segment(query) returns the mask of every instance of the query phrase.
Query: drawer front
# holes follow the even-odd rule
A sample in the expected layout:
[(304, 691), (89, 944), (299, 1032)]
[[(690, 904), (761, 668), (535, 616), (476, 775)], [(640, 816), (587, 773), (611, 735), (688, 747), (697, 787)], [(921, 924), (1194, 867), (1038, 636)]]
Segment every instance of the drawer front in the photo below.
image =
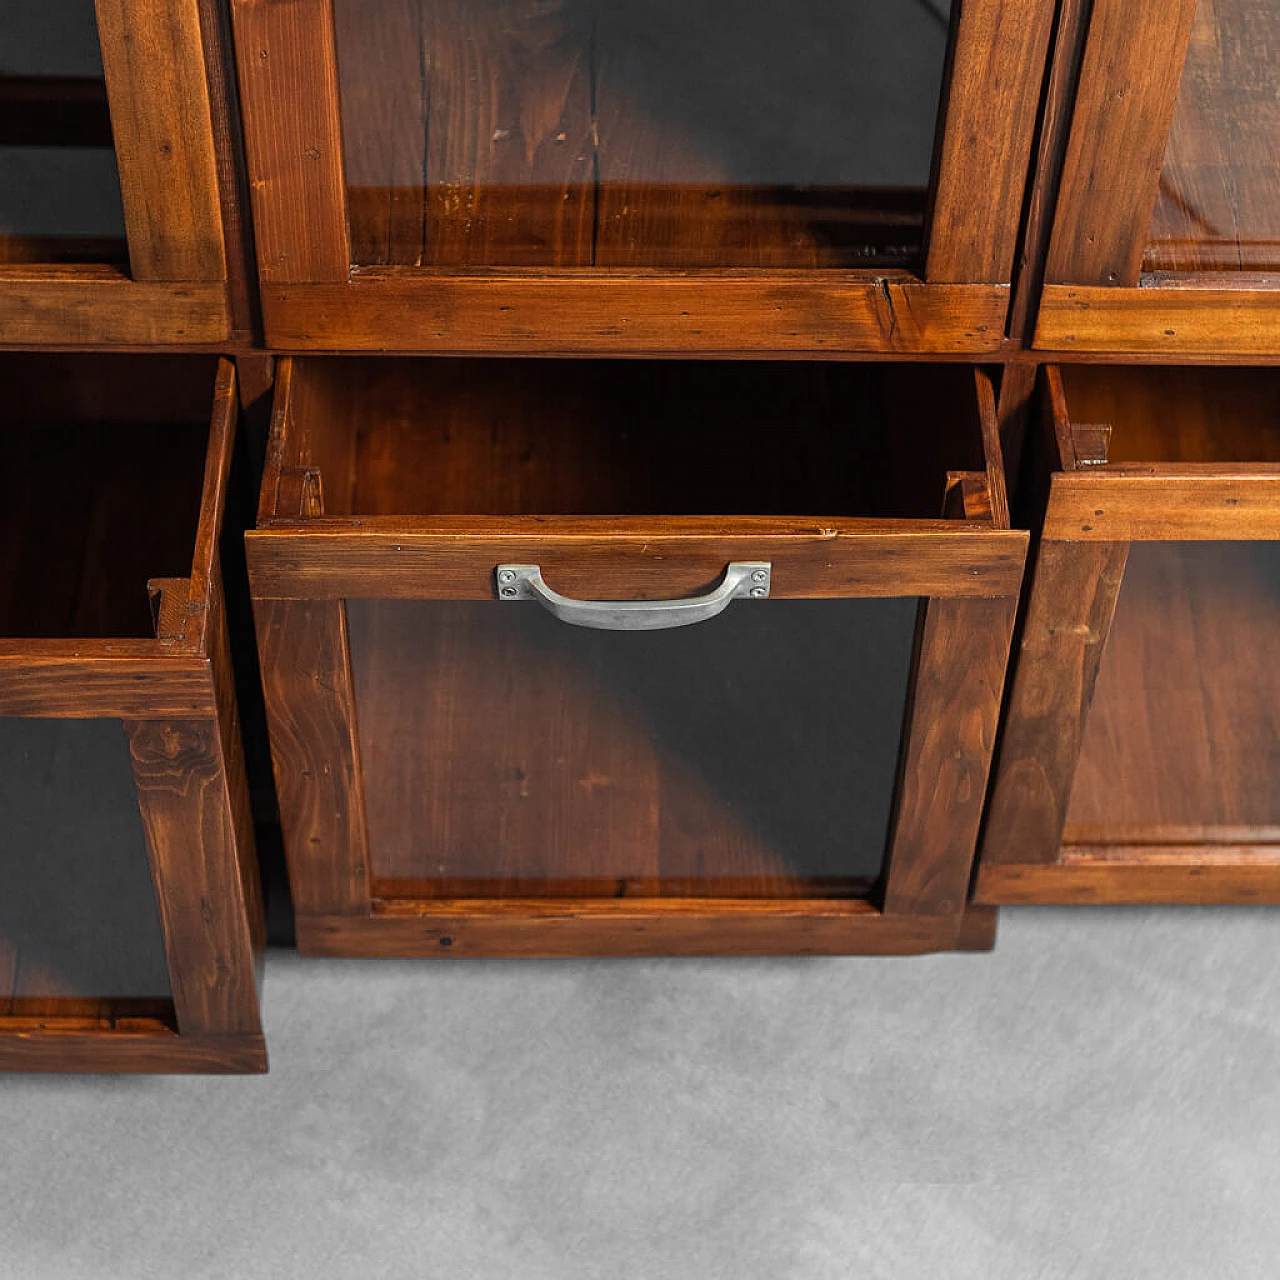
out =
[[(0, 596), (0, 755), (0, 1070), (81, 1071), (259, 1071), (266, 1068), (257, 997), (256, 958), (263, 944), (262, 914), (218, 555), (235, 428), (236, 378), (228, 361), (49, 356), (7, 364), (3, 475), (21, 480), (2, 506), (0, 537), (7, 572)], [(205, 386), (204, 421), (192, 420), (191, 382)]]
[(1053, 5), (982, 0), (945, 12), (891, 3), (631, 6), (559, 3), (538, 7), (305, 0), (282, 11), (245, 0), (233, 6), (266, 325), (271, 342), (292, 349), (465, 351), (556, 350), (993, 350), (1000, 341)]
[[(1093, 387), (1113, 400), (1115, 453), (1163, 457), (1154, 462), (1072, 463), (1053, 479), (1003, 734), (977, 889), (981, 901), (1071, 901), (1280, 902), (1280, 702), (1274, 642), (1280, 620), (1280, 469), (1272, 406), (1280, 389), (1273, 371), (1239, 371), (1235, 381), (1210, 370), (1165, 375), (1169, 404), (1149, 393), (1159, 383), (1142, 371), (1090, 375)], [(1185, 407), (1212, 385), (1223, 425)], [(1206, 459), (1211, 453), (1267, 459), (1253, 463)], [(1086, 442), (1098, 428), (1076, 429), (1076, 442)], [(1178, 452), (1196, 461), (1165, 461)]]

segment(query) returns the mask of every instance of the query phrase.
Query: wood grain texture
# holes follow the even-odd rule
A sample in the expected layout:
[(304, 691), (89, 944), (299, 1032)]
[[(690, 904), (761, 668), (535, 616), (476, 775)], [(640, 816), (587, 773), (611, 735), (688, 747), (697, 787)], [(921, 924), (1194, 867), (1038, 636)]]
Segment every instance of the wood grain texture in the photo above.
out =
[(767, 276), (650, 274), (536, 275), (481, 274), (458, 276), (360, 272), (347, 284), (278, 284), (270, 277), (261, 297), (268, 340), (279, 351), (414, 351), (457, 354), (831, 352), (933, 353), (966, 356), (1000, 349), (1009, 293), (1006, 285), (926, 285), (906, 275), (889, 277), (858, 273), (771, 274)]
[(332, 520), (259, 528), (247, 536), (251, 580), (256, 597), (288, 599), (395, 598), (493, 599), (493, 568), (500, 563), (539, 563), (560, 592), (585, 598), (597, 597), (603, 577), (626, 598), (663, 598), (706, 591), (731, 560), (764, 558), (774, 563), (773, 595), (779, 598), (860, 595), (943, 594), (979, 598), (1002, 597), (1018, 591), (1027, 539), (1025, 532), (967, 529), (958, 522), (897, 522), (897, 528), (872, 521), (824, 525), (725, 517), (616, 521), (561, 518), (550, 533), (546, 522), (531, 518), (501, 520), (506, 532), (494, 532), (495, 518), (438, 518), (432, 521)]
[(1273, 540), (1280, 537), (1280, 464), (1228, 467), (1216, 464), (1114, 464), (1087, 472), (1054, 476), (1050, 508), (1043, 532), (1048, 539), (1100, 542), (1192, 539)]
[(1082, 734), (1123, 575), (1127, 551), (1126, 543), (1063, 544), (1045, 539), (1039, 547), (1019, 651), (1014, 662), (1011, 689), (981, 848), (982, 865), (1035, 862), (1051, 863), (1057, 858)]
[(1064, 844), (1121, 844), (1144, 827), (1163, 837), (1169, 828), (1252, 830), (1260, 840), (1280, 826), (1280, 666), (1275, 657), (1280, 628), (1280, 550), (1275, 542), (1146, 543), (1132, 547), (1083, 736), (1063, 836)]
[(1171, 356), (1209, 353), (1215, 358), (1280, 356), (1280, 317), (1274, 286), (1252, 287), (1253, 278), (1240, 275), (1241, 287), (1213, 287), (1184, 278), (1153, 278), (1152, 288), (1090, 288), (1061, 284), (1045, 285), (1037, 320), (1034, 345), (1043, 351)]
[(233, 0), (232, 8), (246, 149), (251, 175), (255, 238), (260, 279), (264, 282), (346, 281), (350, 262), (339, 112), (339, 93), (331, 0)]
[(134, 282), (120, 272), (107, 267), (40, 268), (25, 266), (0, 267), (0, 341), (10, 345), (156, 348), (211, 345), (228, 340), (230, 327), (226, 285), (218, 283), (175, 284)]
[(1136, 286), (1156, 196), (1161, 164), (1197, 0), (1094, 0), (1045, 275), (1048, 282), (1096, 286)]
[(55, 1073), (159, 1073), (242, 1074), (261, 1073), (267, 1070), (266, 1045), (261, 1034), (181, 1036), (172, 1033), (115, 1031), (100, 1033), (70, 1029), (63, 1031), (40, 1029), (7, 1031), (0, 1020), (0, 1071)]
[(215, 721), (148, 721), (125, 722), (160, 910), (179, 1033), (260, 1034), (254, 948), (239, 872), (235, 826), (218, 725)]
[(1159, 192), (1143, 258), (1143, 271), (1274, 271), (1280, 268), (1280, 174), (1274, 160), (1280, 141), (1280, 11), (1267, 0), (1198, 0), (1160, 177)]
[(1057, 864), (983, 864), (979, 870), (974, 893), (975, 903), (997, 905), (1060, 903), (1084, 905), (1143, 904), (1195, 905), (1199, 904), (1280, 905), (1280, 872), (1271, 858), (1254, 865), (1249, 862), (1250, 854), (1242, 854), (1238, 863), (1229, 866), (1218, 862), (1170, 864), (1083, 859)]
[(133, 718), (150, 715), (178, 718), (202, 717), (213, 714), (214, 704), (204, 661), (197, 656), (174, 657), (155, 641), (147, 657), (110, 656), (77, 658), (73, 655), (48, 654), (45, 643), (22, 641), (23, 653), (0, 654), (0, 715), (64, 716), (78, 718), (110, 717)]
[(197, 0), (96, 0), (97, 21), (108, 91), (133, 279), (146, 282), (221, 282), (227, 278), (214, 137)]
[(445, 907), (412, 908), (401, 914), (386, 912), (365, 917), (299, 917), (298, 945), (302, 954), (319, 956), (456, 957), (492, 955), (538, 957), (591, 955), (648, 956), (843, 954), (922, 954), (954, 947), (963, 917), (885, 916), (861, 902), (789, 901), (722, 902), (707, 905), (669, 900), (577, 903), (458, 901)]
[(299, 916), (363, 915), (369, 911), (367, 839), (344, 606), (341, 601), (288, 601), (260, 598), (255, 590), (254, 611), (276, 782), (294, 905)]
[(944, 94), (939, 162), (929, 225), (925, 278), (931, 283), (1008, 282), (1011, 278), (1054, 8), (1047, 0), (997, 0), (993, 3), (960, 5), (949, 83)]
[(1016, 610), (1016, 596), (988, 601), (935, 599), (926, 604), (906, 736), (906, 750), (883, 904), (886, 914), (959, 915), (964, 908), (983, 809)]

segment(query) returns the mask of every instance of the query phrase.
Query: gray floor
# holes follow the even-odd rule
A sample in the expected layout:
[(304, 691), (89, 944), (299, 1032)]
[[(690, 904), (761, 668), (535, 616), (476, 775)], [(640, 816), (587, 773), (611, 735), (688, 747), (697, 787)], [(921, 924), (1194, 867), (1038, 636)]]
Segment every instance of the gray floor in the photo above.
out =
[(406, 963), (305, 961), (273, 952), (265, 994), (273, 1073), (253, 1080), (0, 1078), (0, 1275), (31, 1280), (60, 1277), (455, 1277), (502, 1280), (926, 1277), (1273, 1278), (1280, 1273), (1280, 913), (1261, 910), (1008, 910), (995, 955), (895, 960)]

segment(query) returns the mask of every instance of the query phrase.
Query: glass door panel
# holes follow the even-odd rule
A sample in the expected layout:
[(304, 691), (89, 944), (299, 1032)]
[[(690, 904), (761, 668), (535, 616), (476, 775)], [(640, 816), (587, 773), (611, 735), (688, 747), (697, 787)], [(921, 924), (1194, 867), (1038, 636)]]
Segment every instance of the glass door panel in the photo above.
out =
[(1235, 271), (1260, 272), (1280, 270), (1280, 28), (1280, 7), (1271, 0), (1199, 0), (1160, 178), (1157, 200), (1143, 264), (1145, 272)]
[(946, 0), (767, 0), (747, 6), (723, 0), (569, 0), (334, 0), (352, 253), (357, 265), (583, 267), (793, 267), (911, 266), (919, 257), (950, 19)]
[(167, 1016), (172, 1011), (163, 938), (125, 732), (119, 720), (50, 720), (0, 717), (0, 1015), (39, 1017)]
[(6, 0), (0, 26), (0, 263), (127, 262), (123, 210), (98, 39), (93, 0)]
[(1083, 737), (1064, 839), (1065, 844), (1277, 842), (1280, 835), (1280, 546), (1271, 542), (1205, 542), (1133, 543)]
[(892, 811), (919, 601), (906, 598), (737, 602), (712, 621), (663, 632), (609, 632), (568, 626), (529, 603), (348, 600), (349, 633), (374, 894), (386, 897), (866, 897), (882, 870)]

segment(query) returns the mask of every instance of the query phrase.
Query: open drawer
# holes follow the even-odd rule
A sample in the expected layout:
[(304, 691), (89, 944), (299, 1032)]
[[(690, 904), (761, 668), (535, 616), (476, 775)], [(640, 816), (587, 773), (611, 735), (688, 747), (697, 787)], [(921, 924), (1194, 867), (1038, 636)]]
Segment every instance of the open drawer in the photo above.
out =
[(235, 430), (235, 372), (230, 362), (204, 357), (57, 356), (0, 355), (0, 673), (0, 1069), (66, 1071), (252, 1071), (266, 1069), (257, 995), (256, 959), (262, 944), (262, 912), (225, 622), (218, 547)]
[(983, 902), (1280, 902), (1280, 371), (1272, 369), (1049, 366), (1044, 372), (1041, 452), (1030, 461), (1045, 510), (983, 846), (976, 896)]
[(299, 941), (303, 951), (350, 954), (502, 954), (919, 951), (990, 941), (989, 919), (965, 925), (965, 902), (1027, 536), (1008, 529), (990, 385), (984, 373), (953, 366), (303, 358), (282, 361), (258, 528), (249, 534), (250, 575)]

